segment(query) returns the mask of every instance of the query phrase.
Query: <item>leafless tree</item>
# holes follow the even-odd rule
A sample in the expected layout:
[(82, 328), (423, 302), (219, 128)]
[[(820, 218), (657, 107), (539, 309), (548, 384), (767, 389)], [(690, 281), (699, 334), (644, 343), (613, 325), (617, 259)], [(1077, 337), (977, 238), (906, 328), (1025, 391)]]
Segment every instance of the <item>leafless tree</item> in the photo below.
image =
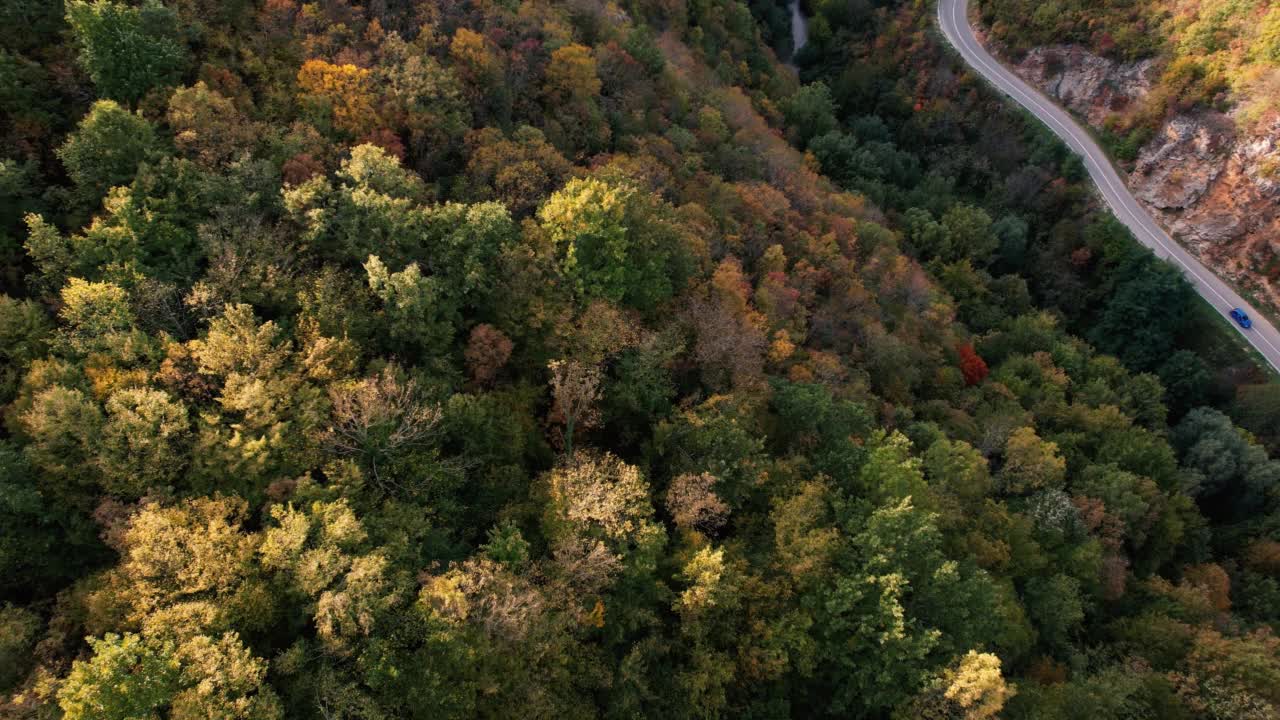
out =
[(572, 442), (576, 427), (591, 427), (598, 421), (599, 413), (595, 406), (600, 394), (601, 369), (598, 365), (581, 363), (575, 360), (554, 360), (548, 366), (551, 372), (551, 385), (555, 402), (553, 416), (565, 424), (565, 447), (566, 455), (572, 456)]
[(471, 623), (480, 627), (491, 637), (514, 641), (522, 640), (546, 612), (546, 601), (541, 591), (526, 578), (487, 558), (474, 558), (454, 565), (444, 574), (430, 577), (421, 596), (438, 616), (455, 623)]
[(713, 533), (723, 525), (729, 513), (729, 508), (716, 494), (714, 490), (717, 479), (709, 473), (683, 474), (673, 479), (667, 493), (666, 504), (677, 526), (687, 530), (696, 530), (706, 533)]
[(354, 457), (363, 462), (377, 483), (381, 484), (380, 469), (387, 461), (426, 442), (436, 433), (441, 417), (440, 408), (421, 401), (415, 382), (411, 380), (400, 380), (396, 367), (388, 366), (379, 375), (354, 383), (331, 386), (330, 397), (333, 405), (332, 422), (323, 434), (323, 443), (339, 456)]
[(552, 549), (556, 577), (565, 583), (569, 592), (578, 595), (586, 595), (597, 594), (606, 589), (621, 569), (621, 558), (610, 550), (603, 542), (597, 539), (574, 536), (561, 539)]

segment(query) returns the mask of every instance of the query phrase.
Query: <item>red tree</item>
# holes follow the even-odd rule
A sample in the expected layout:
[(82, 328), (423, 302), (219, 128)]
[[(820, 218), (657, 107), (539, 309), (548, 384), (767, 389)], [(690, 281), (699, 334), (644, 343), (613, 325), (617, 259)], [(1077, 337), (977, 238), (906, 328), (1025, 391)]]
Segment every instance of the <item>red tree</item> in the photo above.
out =
[(989, 370), (987, 364), (974, 350), (971, 345), (966, 343), (958, 345), (957, 349), (960, 359), (959, 364), (967, 386), (971, 386), (977, 384), (987, 377)]
[(479, 324), (473, 328), (464, 355), (470, 372), (475, 382), (481, 385), (487, 385), (493, 381), (509, 359), (513, 349), (513, 342), (503, 333), (489, 324)]

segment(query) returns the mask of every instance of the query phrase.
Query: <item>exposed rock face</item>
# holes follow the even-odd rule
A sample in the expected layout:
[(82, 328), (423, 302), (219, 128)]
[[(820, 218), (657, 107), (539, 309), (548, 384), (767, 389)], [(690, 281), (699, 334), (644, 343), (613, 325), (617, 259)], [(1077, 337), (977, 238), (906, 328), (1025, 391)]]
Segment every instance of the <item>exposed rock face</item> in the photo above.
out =
[(1146, 60), (1136, 63), (1120, 64), (1091, 53), (1079, 46), (1053, 46), (1033, 49), (1015, 69), (1024, 78), (1059, 100), (1071, 110), (1086, 119), (1090, 124), (1100, 126), (1109, 114), (1125, 110), (1148, 93), (1155, 78), (1152, 60)]
[[(1280, 117), (1241, 133), (1233, 116), (1208, 109), (1172, 116), (1140, 151), (1127, 181), (1135, 195), (1172, 234), (1218, 271), (1280, 311)], [(1145, 97), (1157, 76), (1151, 62), (1117, 63), (1078, 46), (1055, 46), (1033, 49), (1013, 70), (1096, 127), (1101, 127), (1110, 115), (1123, 112)]]
[(1194, 207), (1208, 191), (1223, 169), (1234, 138), (1234, 128), (1229, 119), (1216, 113), (1205, 113), (1199, 116), (1177, 116), (1167, 122), (1158, 136), (1142, 148), (1129, 180), (1136, 181), (1135, 193), (1140, 200), (1163, 211), (1179, 211)]
[(1232, 247), (1243, 242), (1252, 252), (1280, 251), (1280, 159), (1280, 119), (1258, 133), (1240, 137), (1232, 118), (1213, 111), (1178, 116), (1168, 121), (1157, 136), (1143, 147), (1129, 180), (1139, 200), (1159, 211), (1168, 228), (1200, 252), (1214, 257), (1231, 255)]

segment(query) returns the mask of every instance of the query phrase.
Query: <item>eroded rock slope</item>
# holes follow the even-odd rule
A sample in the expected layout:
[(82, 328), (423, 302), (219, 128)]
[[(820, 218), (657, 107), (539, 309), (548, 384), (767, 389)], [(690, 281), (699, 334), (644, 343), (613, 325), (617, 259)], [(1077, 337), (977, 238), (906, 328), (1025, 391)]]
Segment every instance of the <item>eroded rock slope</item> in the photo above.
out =
[[(1252, 292), (1274, 311), (1280, 311), (1280, 117), (1245, 127), (1233, 113), (1201, 109), (1169, 117), (1130, 164), (1128, 181), (1135, 195), (1160, 219), (1170, 232), (1216, 270)], [(1095, 54), (1082, 47), (1069, 45), (1034, 48), (1013, 69), (1098, 129), (1103, 127), (1110, 116), (1127, 112), (1143, 101), (1157, 77), (1151, 60), (1123, 64)]]

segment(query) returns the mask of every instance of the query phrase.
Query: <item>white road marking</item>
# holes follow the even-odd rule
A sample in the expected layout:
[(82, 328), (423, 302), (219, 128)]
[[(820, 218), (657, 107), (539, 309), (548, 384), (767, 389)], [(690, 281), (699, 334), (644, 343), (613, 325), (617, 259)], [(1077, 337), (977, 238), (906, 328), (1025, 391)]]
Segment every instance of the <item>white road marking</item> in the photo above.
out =
[[(1042, 103), (1038, 93), (1010, 71), (999, 65), (977, 42), (968, 24), (966, 0), (938, 0), (938, 20), (944, 35), (966, 60), (997, 88), (1034, 114), (1079, 155), (1084, 157), (1089, 174), (1113, 213), (1148, 247), (1163, 250), (1162, 259), (1171, 259), (1193, 278), (1201, 296), (1213, 303), (1203, 290), (1208, 290), (1228, 309), (1239, 307), (1246, 310), (1254, 320), (1254, 332), (1247, 332), (1237, 325), (1233, 325), (1264, 357), (1276, 370), (1280, 372), (1280, 351), (1267, 335), (1274, 335), (1279, 343), (1280, 336), (1265, 318), (1239, 297), (1230, 298), (1202, 276), (1201, 271), (1222, 282), (1188, 254), (1171, 239), (1137, 203), (1105, 155), (1077, 125), (1064, 111), (1046, 100)], [(1227, 294), (1236, 295), (1222, 283)], [(943, 10), (950, 6), (950, 18)], [(1260, 340), (1271, 352), (1258, 345)]]

